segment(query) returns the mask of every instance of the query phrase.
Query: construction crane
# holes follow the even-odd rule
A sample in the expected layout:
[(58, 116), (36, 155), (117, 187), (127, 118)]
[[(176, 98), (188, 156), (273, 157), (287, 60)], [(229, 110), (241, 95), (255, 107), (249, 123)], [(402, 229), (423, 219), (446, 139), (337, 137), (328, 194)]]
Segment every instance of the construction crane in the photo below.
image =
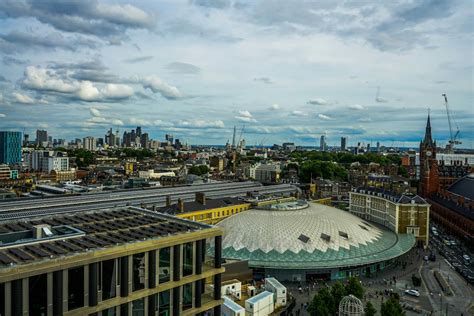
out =
[[(458, 140), (459, 135), (460, 131), (458, 126), (454, 119), (452, 117), (450, 112), (449, 107), (447, 96), (446, 94), (441, 94), (444, 98), (448, 121), (450, 134), (450, 139), (446, 148), (449, 152), (452, 152), (454, 148), (454, 145), (461, 144), (462, 144), (462, 142)], [(453, 131), (453, 122), (454, 122), (456, 130), (457, 131)]]

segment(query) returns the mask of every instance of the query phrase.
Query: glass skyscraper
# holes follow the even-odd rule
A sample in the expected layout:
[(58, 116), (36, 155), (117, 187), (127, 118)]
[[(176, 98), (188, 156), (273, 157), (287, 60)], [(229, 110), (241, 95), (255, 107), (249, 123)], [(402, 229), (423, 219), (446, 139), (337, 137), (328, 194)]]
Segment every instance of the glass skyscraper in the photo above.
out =
[(0, 131), (0, 163), (9, 164), (17, 164), (21, 163), (21, 155), (22, 137), (22, 133), (20, 132), (4, 131)]

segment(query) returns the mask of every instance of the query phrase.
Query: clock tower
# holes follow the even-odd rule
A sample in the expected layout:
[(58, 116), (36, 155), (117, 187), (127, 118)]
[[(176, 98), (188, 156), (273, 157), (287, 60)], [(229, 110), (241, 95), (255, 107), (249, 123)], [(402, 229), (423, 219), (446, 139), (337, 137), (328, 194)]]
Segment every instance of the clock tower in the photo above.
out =
[(424, 139), (420, 143), (419, 157), (420, 161), (420, 170), (419, 193), (422, 197), (426, 198), (437, 192), (439, 185), (438, 166), (436, 158), (436, 142), (432, 139), (430, 119), (430, 115), (428, 114), (427, 122), (426, 127)]

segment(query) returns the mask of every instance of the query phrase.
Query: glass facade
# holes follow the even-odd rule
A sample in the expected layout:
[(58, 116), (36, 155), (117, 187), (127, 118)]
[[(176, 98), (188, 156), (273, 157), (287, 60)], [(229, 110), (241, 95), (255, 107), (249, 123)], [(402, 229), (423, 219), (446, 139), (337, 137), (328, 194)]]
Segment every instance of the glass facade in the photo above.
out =
[(133, 258), (132, 262), (133, 284), (132, 282), (133, 287), (132, 291), (135, 291), (140, 290), (145, 288), (145, 254), (143, 253), (138, 253), (140, 254), (135, 254), (131, 257)]
[(47, 315), (47, 274), (40, 274), (42, 275), (33, 276), (29, 278), (29, 315)]
[(76, 268), (68, 269), (68, 309), (71, 310), (85, 306), (84, 305), (84, 267), (80, 267)]
[(117, 315), (116, 311), (116, 307), (111, 307), (113, 308), (106, 309), (102, 311), (102, 316), (115, 316)]
[(144, 301), (143, 297), (142, 299), (139, 299), (132, 301), (132, 316), (145, 316)]
[(193, 244), (194, 243), (190, 242), (189, 243), (185, 243), (183, 246), (183, 271), (182, 275), (185, 276), (191, 275), (193, 272)]
[(171, 249), (172, 248), (168, 247), (159, 250), (159, 282), (162, 283), (170, 281), (171, 261)]
[(183, 308), (181, 309), (186, 310), (192, 308), (193, 302), (193, 293), (192, 289), (193, 289), (192, 283), (189, 283), (182, 286), (182, 304)]
[(22, 132), (0, 131), (0, 163), (9, 164), (17, 164), (21, 163), (21, 156), (22, 136)]
[(102, 296), (102, 300), (106, 300), (112, 298), (116, 296), (117, 274), (116, 266), (116, 262), (115, 258), (110, 260), (104, 261), (101, 264), (101, 274)]
[(170, 295), (171, 291), (167, 289), (167, 291), (160, 292), (158, 295), (159, 299), (158, 301), (159, 305), (158, 312), (159, 310), (159, 316), (170, 316), (171, 312), (171, 305), (170, 303), (171, 299)]

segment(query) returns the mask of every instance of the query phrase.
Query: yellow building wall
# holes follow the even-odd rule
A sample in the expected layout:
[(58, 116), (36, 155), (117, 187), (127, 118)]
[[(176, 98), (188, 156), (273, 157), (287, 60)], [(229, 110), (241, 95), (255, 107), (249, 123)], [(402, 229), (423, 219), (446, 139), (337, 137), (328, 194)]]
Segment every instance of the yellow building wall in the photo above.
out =
[(191, 220), (199, 222), (203, 222), (209, 224), (214, 224), (230, 216), (250, 209), (251, 205), (250, 203), (244, 203), (242, 204), (234, 205), (218, 208), (192, 212), (178, 213), (176, 216), (180, 218)]
[(283, 198), (267, 200), (259, 202), (258, 202), (254, 205), (259, 206), (264, 206), (266, 205), (279, 203), (293, 201), (297, 199), (294, 197), (286, 197), (288, 198)]
[(331, 206), (331, 201), (332, 201), (331, 197), (327, 197), (329, 198), (323, 198), (315, 200), (312, 201), (312, 202), (325, 205)]

